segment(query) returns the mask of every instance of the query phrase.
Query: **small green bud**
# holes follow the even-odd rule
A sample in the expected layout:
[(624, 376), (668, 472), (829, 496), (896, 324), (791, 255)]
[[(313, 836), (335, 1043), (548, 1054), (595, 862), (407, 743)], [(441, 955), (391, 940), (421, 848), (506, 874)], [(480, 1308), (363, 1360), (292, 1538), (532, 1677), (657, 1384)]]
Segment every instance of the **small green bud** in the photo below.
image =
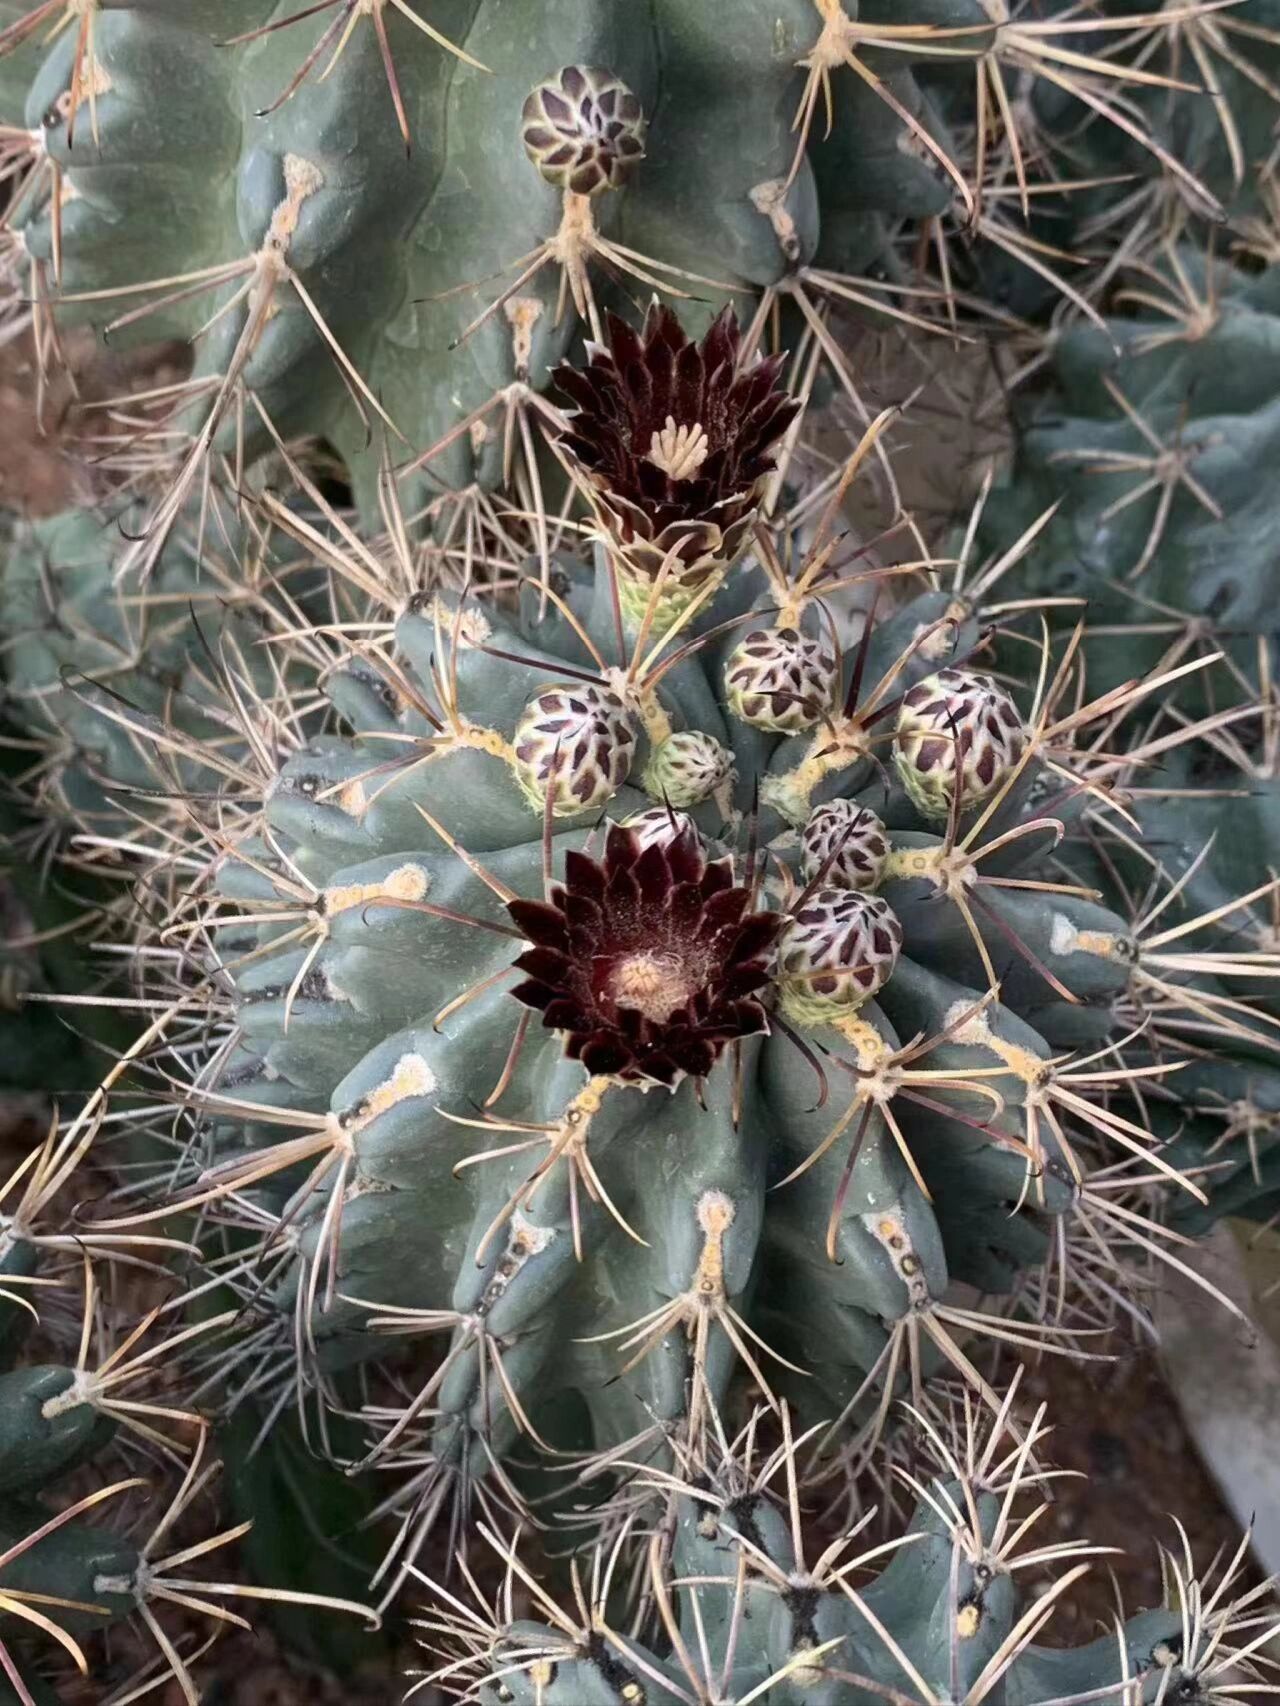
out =
[(655, 748), (641, 778), (643, 789), (655, 799), (664, 800), (676, 807), (692, 807), (709, 799), (734, 775), (732, 754), (713, 737), (699, 730), (677, 731)]

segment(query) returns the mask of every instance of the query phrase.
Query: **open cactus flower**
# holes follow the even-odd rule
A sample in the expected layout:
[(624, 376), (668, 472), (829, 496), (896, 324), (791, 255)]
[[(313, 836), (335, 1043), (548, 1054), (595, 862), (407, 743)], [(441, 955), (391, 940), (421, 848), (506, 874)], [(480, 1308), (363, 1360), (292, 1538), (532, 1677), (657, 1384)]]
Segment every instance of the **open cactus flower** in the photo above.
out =
[(733, 309), (723, 309), (699, 344), (686, 337), (673, 310), (654, 303), (639, 335), (617, 317), (608, 320), (608, 346), (591, 346), (586, 368), (559, 367), (555, 383), (574, 406), (562, 445), (593, 507), (605, 551), (615, 564), (622, 609), (634, 624), (646, 616), (659, 633), (708, 585), (715, 586), (747, 549), (778, 444), (797, 412), (797, 405), (779, 385), (780, 356), (740, 364), (741, 338)]

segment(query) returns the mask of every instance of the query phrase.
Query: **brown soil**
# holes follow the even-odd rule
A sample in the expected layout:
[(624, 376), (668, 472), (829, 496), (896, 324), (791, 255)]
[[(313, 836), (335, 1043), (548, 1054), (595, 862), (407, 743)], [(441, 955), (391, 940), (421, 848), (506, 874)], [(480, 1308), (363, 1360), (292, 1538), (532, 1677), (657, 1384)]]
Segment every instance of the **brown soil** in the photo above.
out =
[(0, 506), (30, 518), (42, 517), (89, 498), (96, 485), (69, 448), (76, 438), (103, 430), (103, 404), (178, 378), (187, 359), (181, 348), (158, 350), (153, 346), (123, 353), (103, 351), (86, 330), (67, 333), (61, 350), (65, 362), (49, 375), (38, 405), (38, 370), (31, 339), (22, 336), (0, 347)]
[[(1197, 1567), (1205, 1567), (1220, 1549), (1229, 1557), (1241, 1540), (1240, 1526), (1225, 1506), (1188, 1433), (1155, 1354), (1143, 1350), (1099, 1374), (1058, 1357), (1046, 1357), (1023, 1378), (1024, 1412), (1046, 1402), (1053, 1431), (1045, 1448), (1056, 1466), (1076, 1473), (1056, 1483), (1054, 1509), (1042, 1520), (1061, 1539), (1085, 1537), (1097, 1545), (1117, 1547), (1117, 1555), (1098, 1558), (1060, 1605), (1044, 1636), (1053, 1645), (1073, 1645), (1113, 1627), (1117, 1598), (1127, 1614), (1159, 1605), (1163, 1597), (1158, 1547), (1181, 1549), (1175, 1518), (1186, 1528)], [(1244, 1579), (1249, 1586), (1261, 1578), (1252, 1569)]]

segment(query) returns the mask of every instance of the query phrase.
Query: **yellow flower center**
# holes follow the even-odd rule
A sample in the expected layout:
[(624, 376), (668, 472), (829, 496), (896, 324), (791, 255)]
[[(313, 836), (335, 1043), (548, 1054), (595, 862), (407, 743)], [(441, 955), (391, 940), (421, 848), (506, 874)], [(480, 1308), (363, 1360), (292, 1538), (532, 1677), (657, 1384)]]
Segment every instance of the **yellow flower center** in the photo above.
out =
[(633, 1008), (653, 1023), (663, 1024), (675, 1010), (685, 1005), (697, 987), (689, 966), (674, 955), (645, 950), (622, 959), (612, 968), (608, 980), (608, 994), (617, 1006)]

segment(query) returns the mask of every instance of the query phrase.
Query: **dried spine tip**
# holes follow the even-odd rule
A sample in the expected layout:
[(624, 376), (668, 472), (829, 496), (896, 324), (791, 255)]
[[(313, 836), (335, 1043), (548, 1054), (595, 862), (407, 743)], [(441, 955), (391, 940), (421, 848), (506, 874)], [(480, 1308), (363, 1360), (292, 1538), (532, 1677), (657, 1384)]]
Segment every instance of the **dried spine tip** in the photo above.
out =
[(799, 1023), (816, 1026), (853, 1013), (882, 987), (895, 969), (902, 943), (902, 924), (882, 898), (843, 888), (821, 888), (790, 918), (778, 945), (779, 986), (785, 1013)]
[(839, 799), (815, 807), (801, 831), (802, 869), (806, 881), (820, 880), (827, 887), (871, 892), (881, 885), (889, 852), (889, 838), (882, 821), (872, 810), (853, 801)]
[(585, 682), (580, 686), (552, 686), (531, 699), (516, 725), (513, 742), (517, 780), (535, 808), (542, 809), (550, 796), (554, 816), (573, 815), (605, 805), (627, 780), (634, 756), (637, 730), (622, 699), (609, 688)]
[(1013, 700), (989, 678), (957, 669), (945, 669), (919, 683), (906, 694), (899, 711), (894, 740), (894, 763), (907, 794), (923, 816), (938, 819), (948, 816), (958, 784), (962, 811), (981, 804), (1001, 789), (1014, 774), (1027, 749), (1027, 733)]
[(794, 733), (814, 727), (833, 706), (838, 680), (836, 656), (828, 641), (803, 634), (793, 627), (751, 630), (738, 644), (729, 658), (725, 672), (726, 699), (733, 714), (746, 723), (769, 732)]
[(520, 135), (528, 157), (548, 182), (573, 194), (588, 197), (621, 187), (632, 169), (644, 156), (645, 121), (640, 102), (628, 86), (606, 69), (570, 66), (536, 85), (523, 104)]

